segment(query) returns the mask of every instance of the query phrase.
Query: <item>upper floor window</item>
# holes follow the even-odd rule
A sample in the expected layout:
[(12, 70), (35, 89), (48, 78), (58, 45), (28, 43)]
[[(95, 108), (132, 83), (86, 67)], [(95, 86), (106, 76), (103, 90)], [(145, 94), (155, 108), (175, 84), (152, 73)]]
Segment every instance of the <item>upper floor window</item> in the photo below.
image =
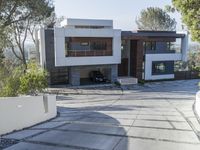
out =
[(173, 42), (167, 42), (167, 50), (170, 51), (175, 50), (175, 43)]
[(92, 56), (112, 56), (112, 38), (108, 38), (90, 37), (85, 37), (87, 38), (81, 37), (66, 37), (65, 40), (65, 56), (68, 57), (75, 57)]
[(144, 42), (144, 47), (145, 51), (154, 50), (156, 50), (156, 42), (154, 41), (148, 41)]
[(107, 43), (105, 42), (95, 41), (97, 42), (91, 42), (91, 44), (90, 49), (93, 50), (107, 50)]
[(174, 51), (176, 53), (181, 53), (181, 43), (178, 39), (176, 42), (167, 42), (167, 50), (172, 51)]
[(75, 28), (84, 29), (103, 29), (105, 27), (103, 26), (75, 26)]

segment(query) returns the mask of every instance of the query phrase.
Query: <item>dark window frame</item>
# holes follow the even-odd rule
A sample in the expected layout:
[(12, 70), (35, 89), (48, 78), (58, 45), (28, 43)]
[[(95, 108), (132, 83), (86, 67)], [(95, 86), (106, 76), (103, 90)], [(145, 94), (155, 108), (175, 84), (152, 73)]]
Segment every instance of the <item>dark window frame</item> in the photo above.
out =
[[(94, 39), (93, 38), (89, 39), (86, 36), (86, 40), (84, 36), (82, 40), (75, 41), (77, 40), (71, 39), (74, 37), (65, 37), (65, 57), (82, 57), (91, 56), (89, 57), (96, 56), (113, 56), (113, 45), (109, 45), (111, 44), (109, 43), (113, 44), (113, 38), (109, 38), (103, 39), (105, 38), (98, 37)], [(82, 47), (82, 48), (80, 51), (78, 47), (78, 49), (74, 49), (73, 44), (74, 43), (75, 43)], [(85, 47), (86, 49), (83, 48)]]
[[(166, 65), (167, 67), (166, 62), (162, 61), (155, 61), (153, 62), (152, 63), (152, 75), (159, 75), (168, 74), (166, 68), (167, 68)], [(160, 69), (161, 65), (163, 65), (164, 69), (165, 70)]]
[[(148, 50), (152, 51), (156, 51), (156, 41), (145, 41), (144, 43), (144, 47), (145, 51), (150, 51)], [(147, 43), (149, 43), (149, 45), (150, 45), (148, 49), (147, 48)]]
[(166, 42), (167, 46), (167, 50), (170, 51), (171, 49), (171, 42)]

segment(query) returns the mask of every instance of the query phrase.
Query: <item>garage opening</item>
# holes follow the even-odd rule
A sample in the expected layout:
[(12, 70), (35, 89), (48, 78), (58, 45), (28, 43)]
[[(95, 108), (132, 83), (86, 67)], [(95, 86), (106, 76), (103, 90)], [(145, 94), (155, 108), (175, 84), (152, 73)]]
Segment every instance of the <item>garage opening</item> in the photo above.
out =
[(89, 85), (100, 84), (111, 83), (111, 68), (97, 67), (84, 67), (80, 69), (80, 85)]

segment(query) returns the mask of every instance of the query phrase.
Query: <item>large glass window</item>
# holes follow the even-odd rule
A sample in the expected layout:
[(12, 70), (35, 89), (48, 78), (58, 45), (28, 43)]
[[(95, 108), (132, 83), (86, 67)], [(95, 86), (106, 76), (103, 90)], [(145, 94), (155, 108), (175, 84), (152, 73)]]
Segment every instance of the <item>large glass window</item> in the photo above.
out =
[(92, 37), (94, 38), (88, 37), (89, 38), (77, 37), (69, 37), (71, 38), (66, 37), (65, 40), (65, 56), (68, 57), (76, 57), (93, 56), (112, 56), (112, 38), (98, 38)]
[(165, 62), (152, 62), (152, 73), (153, 75), (160, 74), (165, 74), (166, 72), (166, 66)]
[(70, 48), (70, 43), (69, 45), (70, 41), (70, 38), (65, 38), (65, 56), (66, 58), (69, 54), (68, 51)]
[(106, 42), (96, 41), (97, 42), (92, 42), (90, 48), (92, 50), (106, 50), (107, 49), (107, 45)]
[(175, 48), (175, 43), (173, 42), (167, 42), (167, 50), (169, 51), (173, 51), (177, 48)]
[(148, 41), (144, 42), (144, 47), (145, 51), (154, 50), (156, 50), (156, 42), (154, 41)]
[(173, 45), (172, 49), (173, 47), (173, 51), (174, 49), (176, 53), (181, 53), (181, 40), (182, 39), (178, 38), (177, 37), (176, 42), (171, 43), (173, 44)]
[(176, 53), (181, 53), (181, 39), (179, 38), (177, 38), (175, 42), (167, 42), (167, 50), (170, 51), (174, 51)]

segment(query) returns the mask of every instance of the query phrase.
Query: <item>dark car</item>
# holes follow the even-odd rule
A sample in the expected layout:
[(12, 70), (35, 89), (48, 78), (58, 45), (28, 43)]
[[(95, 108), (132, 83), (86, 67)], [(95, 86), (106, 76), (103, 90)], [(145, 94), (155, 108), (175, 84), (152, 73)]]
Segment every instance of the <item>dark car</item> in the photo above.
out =
[(90, 76), (90, 80), (94, 82), (106, 82), (107, 81), (103, 74), (99, 71), (91, 71), (89, 75)]

